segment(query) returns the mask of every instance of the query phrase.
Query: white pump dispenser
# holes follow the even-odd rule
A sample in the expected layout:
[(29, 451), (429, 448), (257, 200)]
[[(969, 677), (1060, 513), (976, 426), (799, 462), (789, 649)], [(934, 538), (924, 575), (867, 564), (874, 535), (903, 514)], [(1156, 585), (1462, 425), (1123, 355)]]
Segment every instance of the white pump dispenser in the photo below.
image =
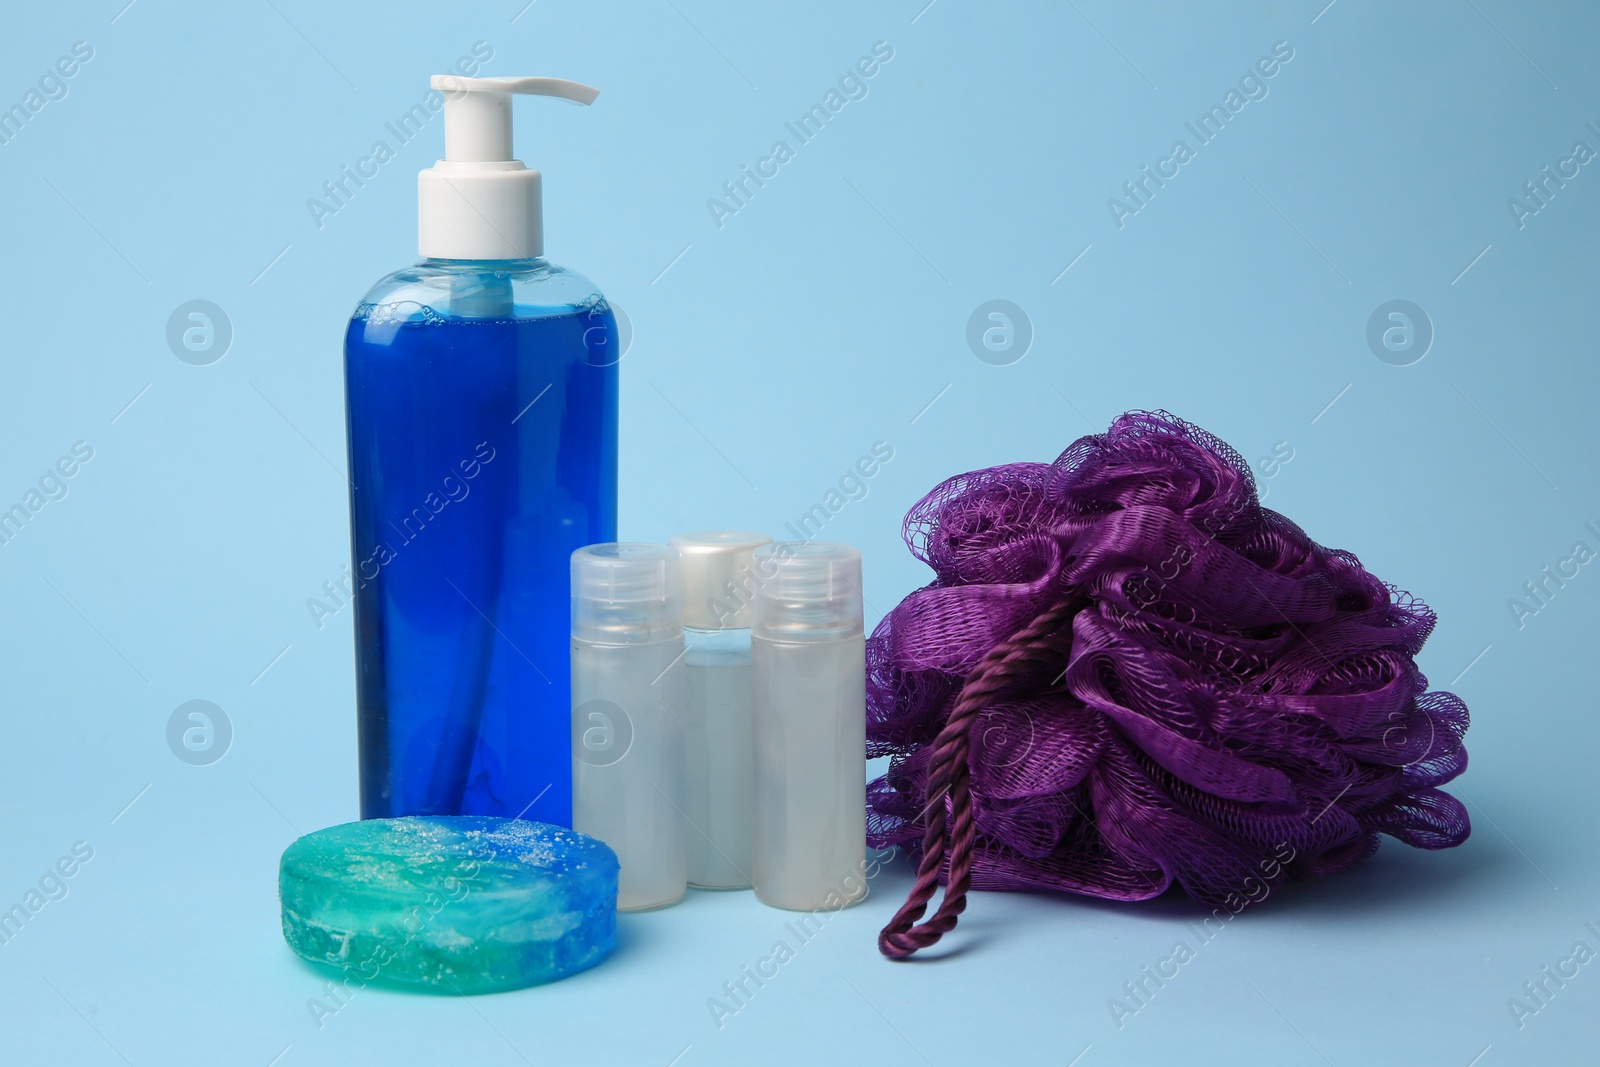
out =
[(510, 260), (539, 256), (543, 254), (541, 175), (512, 157), (511, 94), (551, 96), (587, 106), (599, 95), (597, 89), (561, 79), (528, 77), (467, 78), (455, 75), (434, 75), (430, 87), (444, 94), (446, 157), (419, 174), (419, 252), (422, 257), (459, 260)]

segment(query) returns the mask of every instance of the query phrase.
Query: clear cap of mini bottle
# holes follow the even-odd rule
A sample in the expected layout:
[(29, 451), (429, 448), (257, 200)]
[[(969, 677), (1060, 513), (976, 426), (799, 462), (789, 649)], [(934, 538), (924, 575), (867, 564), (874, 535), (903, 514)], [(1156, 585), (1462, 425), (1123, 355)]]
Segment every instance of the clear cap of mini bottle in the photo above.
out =
[(680, 534), (670, 539), (669, 544), (678, 550), (681, 560), (685, 603), (684, 622), (686, 627), (698, 630), (744, 629), (752, 626), (751, 601), (752, 590), (751, 563), (754, 550), (771, 542), (771, 538), (759, 532), (731, 530), (711, 530)]
[(683, 601), (681, 567), (677, 550), (667, 545), (629, 542), (590, 545), (573, 552), (571, 559), (571, 630), (573, 638), (597, 644), (642, 644), (680, 637), (683, 629)]
[(755, 589), (752, 607), (753, 636), (776, 641), (826, 641), (864, 634), (861, 553), (855, 547), (835, 542), (784, 541), (762, 546), (753, 552), (752, 569)]

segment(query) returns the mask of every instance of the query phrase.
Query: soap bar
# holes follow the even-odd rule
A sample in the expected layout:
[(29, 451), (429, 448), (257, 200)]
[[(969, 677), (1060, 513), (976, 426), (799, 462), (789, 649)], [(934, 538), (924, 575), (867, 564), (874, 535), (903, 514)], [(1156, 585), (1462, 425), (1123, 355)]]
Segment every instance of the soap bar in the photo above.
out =
[(573, 830), (538, 822), (479, 816), (440, 816), (366, 820), (334, 826), (298, 838), (282, 855), (279, 884), (283, 932), (288, 945), (304, 958), (344, 969), (360, 981), (464, 994), (508, 990), (561, 978), (599, 963), (615, 946), (618, 861), (608, 845)]

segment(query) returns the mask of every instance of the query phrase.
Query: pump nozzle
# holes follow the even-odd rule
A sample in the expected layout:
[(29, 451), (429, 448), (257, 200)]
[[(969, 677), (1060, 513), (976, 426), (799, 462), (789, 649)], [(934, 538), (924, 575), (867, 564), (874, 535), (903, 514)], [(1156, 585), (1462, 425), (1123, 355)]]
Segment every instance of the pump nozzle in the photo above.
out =
[(471, 78), (448, 74), (432, 76), (431, 87), (444, 95), (446, 157), (419, 174), (419, 251), (424, 257), (479, 260), (521, 259), (542, 254), (541, 175), (512, 157), (511, 94), (551, 96), (587, 106), (599, 95), (596, 89), (563, 79), (531, 77)]
[(573, 82), (554, 78), (520, 77), (470, 78), (453, 75), (433, 75), (430, 88), (443, 93), (445, 98), (446, 161), (508, 161), (513, 159), (510, 94), (539, 95), (562, 99), (588, 106), (598, 95), (598, 90)]

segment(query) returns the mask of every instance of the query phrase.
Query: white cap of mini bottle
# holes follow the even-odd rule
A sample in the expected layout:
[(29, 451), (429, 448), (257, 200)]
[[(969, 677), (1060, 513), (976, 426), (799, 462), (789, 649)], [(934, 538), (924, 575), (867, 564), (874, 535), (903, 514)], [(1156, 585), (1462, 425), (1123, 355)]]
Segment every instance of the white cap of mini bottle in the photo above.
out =
[(741, 629), (750, 627), (753, 586), (750, 570), (753, 550), (772, 541), (767, 535), (753, 531), (713, 530), (679, 534), (668, 541), (680, 553), (684, 594), (685, 627), (699, 630)]
[(562, 79), (525, 77), (468, 78), (456, 75), (433, 75), (430, 86), (444, 95), (446, 157), (419, 174), (419, 254), (427, 258), (466, 260), (502, 260), (530, 258), (543, 254), (541, 175), (512, 156), (511, 98), (513, 94), (551, 96), (587, 106), (598, 96), (598, 90)]

